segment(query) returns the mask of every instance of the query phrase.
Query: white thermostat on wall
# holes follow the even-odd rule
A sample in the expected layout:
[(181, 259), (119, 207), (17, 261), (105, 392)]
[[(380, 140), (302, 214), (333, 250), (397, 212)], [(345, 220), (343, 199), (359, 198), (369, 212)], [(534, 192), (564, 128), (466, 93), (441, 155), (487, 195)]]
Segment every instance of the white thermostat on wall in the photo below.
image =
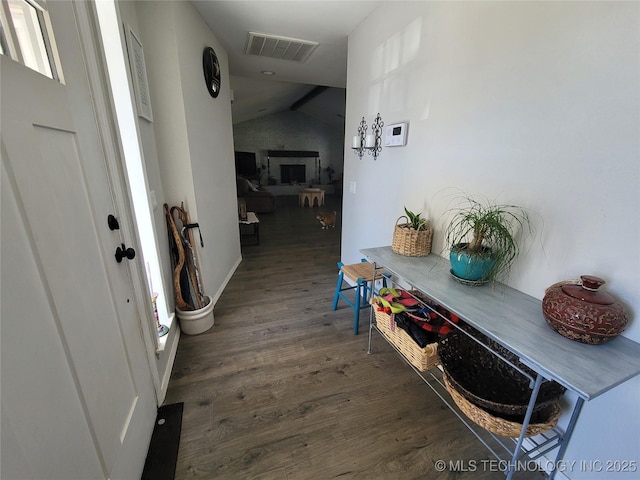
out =
[(385, 138), (385, 146), (391, 147), (398, 146), (402, 146), (406, 145), (407, 137), (408, 124), (409, 123), (405, 122), (389, 125), (386, 127)]

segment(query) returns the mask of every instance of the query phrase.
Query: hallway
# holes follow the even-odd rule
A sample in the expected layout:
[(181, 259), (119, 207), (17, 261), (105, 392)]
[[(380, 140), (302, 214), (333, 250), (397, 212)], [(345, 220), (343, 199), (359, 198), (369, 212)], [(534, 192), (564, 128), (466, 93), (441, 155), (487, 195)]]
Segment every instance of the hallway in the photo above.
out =
[[(291, 479), (296, 480), (340, 478), (357, 479), (502, 479), (504, 474), (480, 468), (481, 461), (490, 459), (486, 450), (399, 357), (377, 334), (373, 339), (374, 355), (367, 355), (368, 312), (361, 313), (360, 336), (352, 334), (352, 310), (341, 302), (337, 311), (330, 311), (340, 251), (340, 217), (338, 197), (328, 196), (326, 208), (299, 208), (296, 197), (279, 197), (275, 213), (261, 215), (260, 246), (243, 246), (243, 260), (216, 306), (214, 327), (203, 335), (192, 336), (182, 335), (165, 403), (184, 402), (184, 415), (176, 479)], [(477, 461), (478, 469), (474, 472), (436, 471), (435, 461)], [(323, 231), (314, 216), (318, 210), (338, 210), (337, 228)], [(538, 474), (515, 478), (544, 478)]]

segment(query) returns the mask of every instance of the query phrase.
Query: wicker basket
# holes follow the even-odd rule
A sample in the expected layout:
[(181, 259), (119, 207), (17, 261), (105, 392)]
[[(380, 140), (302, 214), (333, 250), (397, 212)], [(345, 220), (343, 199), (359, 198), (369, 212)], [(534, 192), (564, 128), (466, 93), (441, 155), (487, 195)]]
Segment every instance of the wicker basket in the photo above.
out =
[[(443, 367), (456, 391), (469, 401), (485, 410), (503, 415), (523, 415), (526, 410), (532, 390), (528, 378), (482, 345), (487, 345), (493, 351), (533, 376), (533, 372), (527, 367), (510, 351), (476, 331), (468, 331), (483, 344), (481, 345), (462, 332), (455, 332), (440, 340), (438, 352)], [(556, 382), (551, 381), (542, 383), (537, 399), (534, 412), (540, 411), (558, 400), (564, 393), (566, 389)]]
[[(417, 230), (411, 227), (407, 216), (400, 216), (396, 222), (394, 230), (392, 245), (392, 251), (398, 254), (415, 257), (428, 255), (431, 251), (432, 227), (428, 221), (424, 220), (423, 224), (427, 227), (423, 230)], [(397, 223), (404, 219), (405, 223)]]
[(372, 308), (375, 310), (376, 324), (381, 333), (398, 349), (411, 365), (420, 371), (423, 372), (439, 364), (439, 359), (437, 353), (437, 342), (429, 344), (422, 348), (401, 328), (397, 327), (392, 316), (384, 312), (376, 309), (375, 303)]
[[(458, 407), (468, 418), (481, 427), (499, 436), (515, 438), (520, 436), (523, 420), (503, 418), (488, 412), (465, 399), (451, 384), (446, 374), (443, 374), (443, 381), (452, 398)], [(561, 408), (558, 402), (554, 402), (533, 416), (526, 430), (525, 436), (530, 437), (547, 431), (555, 427), (561, 414)]]

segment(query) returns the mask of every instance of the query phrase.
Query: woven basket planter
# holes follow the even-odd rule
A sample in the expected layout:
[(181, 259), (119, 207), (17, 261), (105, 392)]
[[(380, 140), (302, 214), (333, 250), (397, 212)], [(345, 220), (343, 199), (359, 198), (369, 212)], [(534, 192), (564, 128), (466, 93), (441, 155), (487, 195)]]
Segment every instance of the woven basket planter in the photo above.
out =
[[(431, 251), (432, 227), (430, 223), (425, 220), (423, 224), (427, 227), (423, 230), (417, 230), (411, 227), (407, 216), (400, 216), (396, 222), (394, 230), (392, 245), (392, 251), (400, 255), (411, 256), (415, 257), (428, 255)], [(404, 224), (399, 222), (404, 219)]]
[[(443, 374), (443, 380), (446, 388), (459, 409), (472, 421), (481, 427), (499, 436), (514, 438), (519, 436), (523, 427), (522, 420), (503, 418), (490, 413), (468, 401), (453, 387), (446, 374)], [(528, 437), (540, 434), (549, 430), (555, 427), (561, 414), (561, 408), (558, 402), (554, 402), (536, 414), (532, 418), (526, 430), (525, 436)]]
[(374, 308), (377, 327), (384, 336), (398, 349), (411, 365), (422, 372), (426, 371), (439, 364), (439, 359), (437, 353), (437, 342), (429, 344), (422, 348), (401, 328), (396, 326), (395, 321), (391, 315), (376, 309), (375, 303), (372, 308)]

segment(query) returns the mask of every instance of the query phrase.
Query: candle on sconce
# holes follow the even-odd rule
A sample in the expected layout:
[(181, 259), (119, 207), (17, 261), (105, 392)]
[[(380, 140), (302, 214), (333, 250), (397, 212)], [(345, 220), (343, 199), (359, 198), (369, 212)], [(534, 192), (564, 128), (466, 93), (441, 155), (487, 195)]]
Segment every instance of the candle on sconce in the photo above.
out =
[(361, 139), (359, 135), (355, 135), (357, 136), (353, 136), (352, 143), (352, 148), (357, 149), (361, 148)]
[(375, 136), (371, 134), (367, 134), (365, 138), (365, 147), (367, 148), (371, 148), (375, 147)]

